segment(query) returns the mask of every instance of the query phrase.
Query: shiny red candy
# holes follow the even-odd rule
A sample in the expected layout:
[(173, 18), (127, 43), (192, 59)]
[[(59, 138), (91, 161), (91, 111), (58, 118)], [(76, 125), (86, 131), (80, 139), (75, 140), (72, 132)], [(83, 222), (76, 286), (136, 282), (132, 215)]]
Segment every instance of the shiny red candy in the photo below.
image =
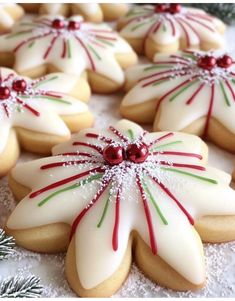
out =
[(217, 59), (217, 65), (222, 68), (229, 68), (233, 63), (232, 58), (229, 56), (227, 55), (225, 55)]
[(155, 13), (162, 13), (167, 11), (167, 5), (165, 4), (157, 4), (155, 7)]
[(68, 29), (71, 30), (79, 30), (81, 25), (81, 23), (76, 21), (69, 21), (68, 25)]
[(180, 12), (181, 10), (181, 5), (179, 4), (170, 4), (169, 11), (171, 14), (175, 14)]
[(215, 58), (212, 56), (205, 56), (200, 58), (199, 57), (197, 64), (200, 68), (210, 71), (211, 70), (215, 67), (217, 63), (216, 58)]
[(106, 162), (111, 165), (116, 165), (122, 163), (124, 159), (124, 151), (122, 147), (120, 146), (107, 146), (103, 151), (103, 156)]
[(25, 80), (21, 79), (22, 80), (18, 80), (14, 81), (12, 87), (15, 91), (20, 92), (24, 92), (26, 90), (27, 84)]
[(0, 87), (0, 100), (2, 100), (7, 99), (10, 95), (10, 89), (7, 87)]
[(135, 163), (143, 163), (147, 158), (149, 154), (148, 147), (144, 144), (139, 144), (141, 145), (135, 144), (129, 144), (126, 151), (127, 159)]
[(65, 24), (63, 20), (59, 19), (56, 19), (52, 21), (52, 27), (56, 29), (63, 29), (65, 26)]

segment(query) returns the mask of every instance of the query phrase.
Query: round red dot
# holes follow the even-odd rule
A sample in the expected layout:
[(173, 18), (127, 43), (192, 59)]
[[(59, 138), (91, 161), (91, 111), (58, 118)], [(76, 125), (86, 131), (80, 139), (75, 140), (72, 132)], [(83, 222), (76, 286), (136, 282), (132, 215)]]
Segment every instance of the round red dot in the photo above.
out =
[(157, 4), (155, 7), (155, 13), (161, 13), (166, 12), (167, 8), (167, 5), (165, 4)]
[(71, 30), (79, 30), (81, 26), (81, 23), (76, 21), (70, 20), (72, 21), (69, 21), (68, 25), (68, 29)]
[(233, 63), (233, 61), (231, 57), (227, 55), (225, 55), (217, 59), (217, 65), (222, 68), (229, 68)]
[(14, 81), (12, 86), (15, 91), (20, 92), (24, 92), (26, 90), (27, 84), (25, 80), (23, 79), (19, 80), (16, 80)]
[(127, 158), (131, 161), (135, 163), (143, 163), (147, 158), (149, 154), (148, 147), (144, 144), (139, 144), (141, 145), (135, 144), (131, 144), (129, 145), (128, 145), (126, 153), (127, 154)]
[(0, 87), (0, 99), (2, 100), (6, 99), (10, 96), (11, 92), (10, 94), (10, 89), (7, 87)]
[(211, 56), (207, 56), (209, 55), (202, 57), (201, 56), (198, 60), (197, 65), (201, 68), (207, 70), (211, 70), (216, 66), (217, 62), (215, 57)]
[(124, 159), (124, 151), (122, 147), (120, 146), (107, 146), (103, 151), (103, 156), (106, 162), (111, 165), (116, 165), (122, 163)]
[(56, 19), (52, 21), (52, 27), (56, 29), (63, 29), (65, 26), (65, 24), (63, 20), (61, 19)]
[(171, 14), (175, 14), (180, 12), (181, 10), (181, 5), (179, 4), (170, 4), (169, 11)]

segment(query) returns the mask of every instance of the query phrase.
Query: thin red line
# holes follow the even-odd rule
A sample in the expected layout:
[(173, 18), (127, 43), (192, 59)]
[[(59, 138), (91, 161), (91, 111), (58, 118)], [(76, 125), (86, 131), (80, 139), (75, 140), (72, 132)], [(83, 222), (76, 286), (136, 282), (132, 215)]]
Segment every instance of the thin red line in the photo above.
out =
[(75, 36), (75, 38), (80, 44), (84, 50), (89, 60), (91, 65), (91, 69), (94, 71), (96, 71), (95, 65), (93, 60), (87, 48), (83, 42), (79, 37)]
[(194, 27), (188, 22), (182, 18), (180, 18), (178, 17), (179, 20), (181, 20), (181, 22), (185, 23), (194, 33), (198, 38), (200, 41), (200, 37), (198, 33)]
[(66, 41), (67, 40), (63, 39), (63, 46), (61, 56), (61, 58), (65, 58), (67, 53)]
[(91, 154), (82, 152), (68, 152), (66, 153), (58, 154), (58, 156), (80, 156), (93, 157)]
[(100, 162), (89, 160), (70, 160), (72, 161), (61, 162), (57, 162), (44, 165), (39, 168), (42, 170), (48, 169), (64, 166), (73, 166), (78, 164), (91, 163), (98, 163)]
[(187, 101), (186, 104), (189, 105), (192, 103), (196, 96), (201, 90), (203, 88), (205, 84), (206, 83), (202, 83), (198, 88), (193, 94)]
[(179, 19), (176, 19), (176, 20), (182, 29), (185, 35), (186, 39), (187, 47), (190, 47), (191, 43), (190, 45), (190, 38), (187, 30), (184, 25), (183, 25)]
[(195, 19), (191, 17), (186, 15), (186, 18), (196, 23), (197, 23), (202, 26), (208, 29), (209, 31), (214, 32), (215, 32), (214, 29), (205, 24), (204, 24), (198, 20), (195, 20)]
[(172, 35), (175, 36), (176, 34), (176, 29), (174, 24), (171, 19), (167, 18), (166, 18), (170, 24), (172, 29)]
[(233, 97), (234, 102), (235, 100), (235, 94), (233, 89), (230, 84), (228, 80), (225, 80), (225, 82), (231, 93)]
[(29, 42), (33, 41), (37, 39), (44, 38), (52, 34), (52, 32), (50, 32), (48, 33), (43, 35), (39, 35), (28, 39), (24, 41), (23, 41), (14, 48), (13, 51), (14, 53), (18, 51), (21, 47)]
[(156, 139), (148, 144), (148, 146), (149, 148), (155, 144), (163, 140), (173, 136), (175, 134), (171, 132), (169, 133), (168, 133)]
[(156, 151), (158, 152), (153, 152), (150, 154), (155, 155), (159, 154), (162, 155), (172, 155), (181, 156), (192, 157), (196, 158), (200, 160), (204, 159), (203, 158), (201, 155), (193, 153), (180, 152), (176, 151)]
[(113, 250), (116, 251), (118, 250), (118, 232), (119, 228), (120, 214), (120, 189), (118, 189), (116, 198), (115, 209), (115, 220), (114, 225), (112, 238), (112, 242)]
[(109, 127), (110, 131), (111, 131), (121, 140), (126, 143), (130, 141), (121, 133), (121, 132), (114, 128), (114, 127), (111, 126)]
[(186, 164), (176, 163), (172, 163), (164, 161), (155, 161), (155, 162), (160, 164), (161, 165), (173, 167), (187, 168), (194, 169), (202, 171), (205, 171), (206, 170), (205, 167), (197, 165)]
[(101, 154), (103, 153), (102, 149), (99, 147), (98, 146), (86, 143), (84, 142), (76, 141), (72, 143), (74, 144), (72, 145), (77, 146), (75, 145), (84, 146), (95, 150)]
[(9, 113), (7, 105), (4, 103), (3, 106), (5, 112), (8, 118), (9, 118)]
[(46, 59), (50, 53), (54, 45), (54, 44), (56, 41), (58, 37), (59, 36), (57, 36), (53, 37), (54, 38), (50, 41), (50, 45), (47, 49), (43, 57), (43, 59)]
[(36, 116), (39, 117), (40, 115), (40, 113), (27, 104), (24, 103), (24, 102), (17, 98), (16, 101), (21, 104), (23, 104), (21, 105), (27, 109)]
[(97, 139), (108, 143), (115, 143), (115, 141), (113, 139), (100, 135), (92, 133), (86, 133), (86, 137)]

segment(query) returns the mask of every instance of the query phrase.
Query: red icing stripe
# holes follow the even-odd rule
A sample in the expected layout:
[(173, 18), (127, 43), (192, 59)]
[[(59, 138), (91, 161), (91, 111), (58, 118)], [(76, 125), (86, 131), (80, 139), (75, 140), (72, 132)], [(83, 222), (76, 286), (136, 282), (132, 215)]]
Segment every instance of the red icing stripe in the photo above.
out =
[(225, 82), (231, 93), (234, 101), (235, 101), (235, 95), (234, 91), (232, 87), (227, 79), (225, 79)]
[(109, 127), (110, 131), (111, 131), (121, 140), (126, 143), (130, 141), (121, 133), (121, 132), (114, 128), (114, 127), (111, 126)]
[(43, 170), (53, 168), (64, 166), (71, 166), (79, 164), (92, 163), (99, 163), (99, 162), (91, 160), (72, 160), (74, 161), (58, 162), (52, 163), (41, 166), (40, 169)]
[(176, 20), (179, 25), (183, 31), (185, 35), (187, 46), (188, 47), (190, 47), (191, 46), (189, 33), (188, 32), (187, 30), (180, 20), (177, 18)]
[(55, 38), (54, 36), (50, 42), (50, 45), (47, 49), (43, 57), (43, 59), (47, 59), (47, 58), (49, 55), (58, 37), (59, 36), (55, 36)]
[(214, 29), (205, 24), (200, 21), (193, 18), (194, 17), (186, 16), (186, 18), (196, 23), (197, 23), (207, 29), (212, 32), (215, 32)]
[(63, 39), (63, 44), (62, 49), (61, 58), (65, 58), (67, 53), (67, 50), (66, 41), (67, 40)]
[(162, 165), (176, 167), (188, 168), (204, 171), (206, 170), (205, 167), (197, 165), (186, 164), (176, 163), (171, 163), (164, 161), (155, 161), (158, 163)]
[(112, 139), (107, 137), (104, 137), (104, 136), (92, 133), (86, 133), (86, 137), (97, 139), (108, 143), (114, 143), (116, 142)]
[(31, 42), (38, 39), (46, 37), (52, 34), (51, 32), (48, 33), (43, 35), (39, 35), (34, 37), (32, 37), (28, 39), (23, 41), (14, 48), (13, 51), (14, 53), (18, 51), (22, 46), (29, 42)]
[(116, 195), (115, 212), (115, 219), (113, 231), (112, 242), (113, 249), (114, 251), (118, 250), (118, 232), (119, 228), (120, 214), (120, 189), (118, 189), (117, 196)]
[(97, 71), (96, 70), (95, 64), (91, 56), (89, 51), (88, 50), (86, 46), (80, 38), (76, 36), (74, 36), (75, 38), (80, 44), (84, 50), (87, 56), (91, 66), (91, 68), (93, 71)]
[(182, 152), (174, 151), (157, 151), (155, 152), (150, 153), (153, 155), (161, 154), (159, 155), (174, 155), (178, 156), (193, 157), (197, 158), (201, 160), (204, 158), (199, 154), (191, 153)]
[(202, 89), (204, 87), (205, 83), (202, 83), (198, 88), (187, 101), (186, 104), (189, 105), (191, 104), (197, 95)]
[(94, 156), (88, 153), (82, 152), (68, 152), (66, 153), (58, 154), (58, 156), (81, 156), (92, 157)]
[(163, 140), (173, 136), (175, 134), (171, 132), (169, 133), (168, 133), (156, 139), (148, 144), (147, 146), (150, 147), (159, 142)]
[(21, 100), (17, 98), (16, 101), (21, 104), (22, 104), (23, 108), (24, 107), (36, 116), (39, 117), (40, 115), (40, 113), (27, 104), (23, 103), (23, 101), (21, 101)]
[(175, 36), (176, 34), (176, 30), (175, 26), (173, 22), (170, 18), (166, 18), (170, 24), (172, 31), (172, 35)]
[(103, 153), (102, 149), (99, 147), (98, 146), (86, 143), (84, 142), (76, 141), (72, 143), (74, 144), (72, 145), (77, 146), (75, 145), (84, 146), (95, 150), (101, 154)]

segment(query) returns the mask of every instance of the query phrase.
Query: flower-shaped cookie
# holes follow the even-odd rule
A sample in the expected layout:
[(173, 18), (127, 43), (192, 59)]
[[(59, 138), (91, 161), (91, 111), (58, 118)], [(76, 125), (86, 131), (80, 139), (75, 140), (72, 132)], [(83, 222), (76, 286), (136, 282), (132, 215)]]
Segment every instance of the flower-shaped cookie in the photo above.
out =
[(15, 4), (10, 4), (4, 3), (6, 4), (0, 4), (0, 33), (3, 33), (11, 29), (11, 28), (14, 24), (17, 21), (22, 17), (24, 13), (23, 9), (19, 5)]
[(156, 52), (168, 53), (191, 48), (196, 49), (208, 50), (222, 48), (224, 41), (222, 34), (225, 30), (225, 26), (221, 20), (207, 14), (202, 10), (184, 7), (179, 4), (158, 4), (154, 6), (149, 6), (135, 7), (125, 16), (119, 22), (120, 35), (125, 38), (139, 54), (145, 54), (149, 59), (153, 59)]
[[(123, 119), (114, 127), (110, 126), (107, 130), (100, 130), (91, 129), (83, 130), (69, 141), (57, 146), (53, 150), (53, 156), (35, 161), (20, 164), (11, 171), (10, 185), (16, 195), (25, 196), (15, 209), (7, 221), (6, 228), (7, 232), (15, 237), (18, 244), (32, 250), (44, 252), (53, 252), (66, 249), (69, 236), (71, 240), (66, 259), (66, 273), (70, 286), (81, 296), (108, 296), (113, 294), (121, 285), (126, 278), (130, 269), (132, 248), (136, 262), (146, 275), (162, 285), (176, 289), (184, 290), (200, 288), (204, 283), (205, 277), (203, 254), (201, 241), (193, 226), (195, 219), (204, 215), (224, 215), (235, 214), (235, 192), (228, 186), (231, 178), (228, 174), (205, 165), (208, 150), (200, 138), (188, 134), (168, 132), (148, 133), (136, 124)], [(223, 229), (217, 235), (224, 235)], [(232, 230), (234, 240), (235, 234)]]
[(130, 68), (127, 72), (127, 89), (131, 89), (124, 98), (121, 107), (122, 115), (135, 121), (142, 122), (154, 122), (154, 130), (165, 130), (182, 131), (199, 135), (203, 135), (228, 150), (235, 152), (235, 125), (234, 121), (235, 115), (235, 63), (233, 58), (225, 53), (219, 52), (193, 52), (187, 51), (170, 55), (155, 55), (154, 63)]
[(65, 16), (81, 14), (86, 21), (95, 22), (102, 22), (103, 20), (107, 21), (111, 21), (117, 19), (122, 16), (123, 16), (128, 12), (129, 8), (128, 4), (122, 3), (74, 3), (44, 3), (40, 4), (34, 3), (24, 3), (22, 5), (26, 11), (31, 12), (43, 14), (49, 14), (51, 15), (60, 14)]
[(59, 71), (71, 74), (80, 75), (87, 71), (88, 79), (94, 91), (99, 92), (111, 92), (121, 87), (124, 81), (124, 74), (122, 69), (132, 65), (137, 62), (137, 57), (128, 43), (109, 27), (104, 24), (95, 24), (83, 22), (81, 16), (71, 17), (69, 20), (62, 17), (50, 16), (42, 16), (32, 21), (21, 22), (14, 27), (11, 33), (0, 37), (0, 62), (3, 64), (13, 64), (16, 71), (21, 74), (33, 77), (40, 76), (53, 71)]
[(87, 105), (74, 97), (73, 96), (85, 96), (79, 90), (86, 85), (86, 81), (79, 80), (76, 76), (67, 75), (62, 73), (54, 73), (38, 79), (33, 80), (19, 76), (12, 70), (6, 68), (0, 68), (0, 176), (4, 175), (15, 163), (19, 153), (19, 144), (25, 149), (32, 152), (49, 154), (51, 147), (70, 138), (70, 133), (92, 125), (93, 121), (92, 115), (88, 110)]

